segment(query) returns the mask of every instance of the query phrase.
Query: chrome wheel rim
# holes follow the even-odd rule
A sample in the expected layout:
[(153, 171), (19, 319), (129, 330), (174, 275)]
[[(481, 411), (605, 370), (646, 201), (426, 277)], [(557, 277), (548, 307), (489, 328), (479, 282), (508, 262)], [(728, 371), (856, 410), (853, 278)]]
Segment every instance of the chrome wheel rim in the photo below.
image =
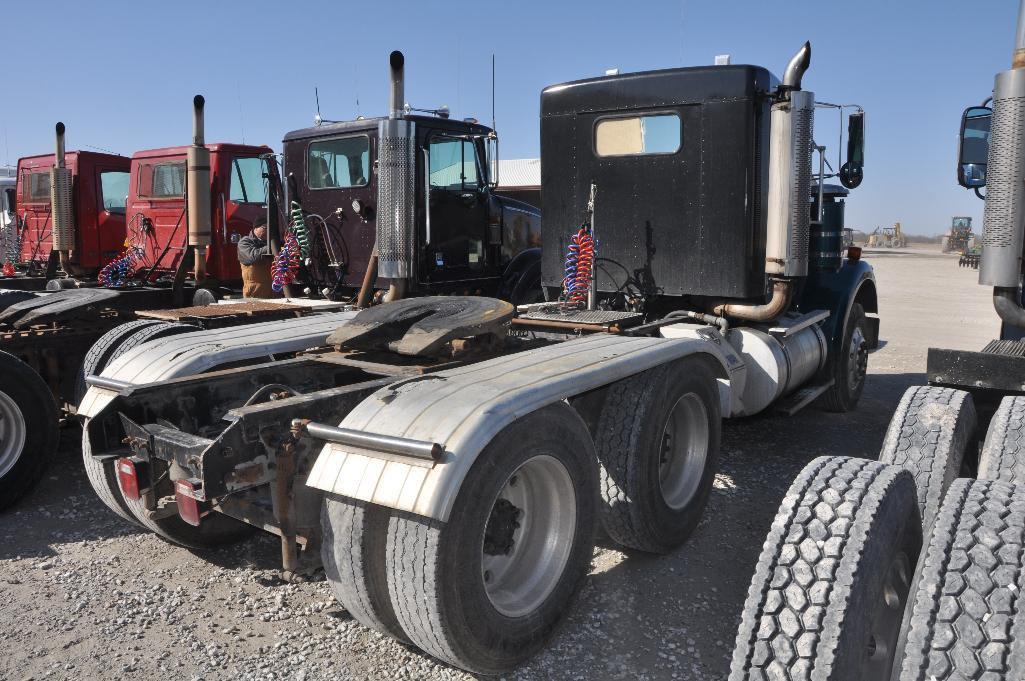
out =
[(659, 456), (659, 480), (662, 497), (666, 504), (675, 511), (687, 506), (699, 490), (706, 463), (709, 439), (708, 415), (704, 404), (696, 393), (687, 393), (679, 398), (670, 411), (663, 431)]
[(12, 398), (4, 392), (0, 392), (0, 478), (7, 474), (14, 466), (22, 454), (26, 438), (27, 430), (24, 418), (18, 406)]
[(905, 607), (910, 592), (911, 572), (911, 563), (907, 554), (901, 551), (894, 559), (888, 569), (882, 593), (873, 615), (869, 637), (866, 643), (867, 665), (863, 678), (867, 680), (889, 678), (894, 659)]
[(861, 327), (856, 327), (853, 332), (847, 360), (848, 383), (852, 391), (856, 390), (864, 379), (867, 372), (868, 354), (867, 342)]
[(535, 611), (552, 592), (561, 578), (569, 558), (577, 525), (575, 491), (569, 471), (559, 460), (549, 455), (543, 454), (530, 458), (508, 477), (492, 506), (482, 542), (482, 579), (488, 599), (498, 612), (508, 617), (521, 617)]

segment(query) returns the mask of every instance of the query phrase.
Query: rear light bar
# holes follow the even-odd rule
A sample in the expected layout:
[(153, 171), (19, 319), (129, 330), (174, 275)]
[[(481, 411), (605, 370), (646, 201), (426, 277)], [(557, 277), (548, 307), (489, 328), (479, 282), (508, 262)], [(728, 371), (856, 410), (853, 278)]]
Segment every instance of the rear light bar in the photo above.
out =
[(179, 514), (183, 521), (194, 526), (200, 526), (203, 514), (200, 508), (200, 503), (196, 498), (197, 489), (201, 488), (201, 481), (193, 479), (181, 479), (175, 482), (175, 498)]
[(120, 487), (123, 494), (128, 499), (138, 501), (149, 487), (148, 463), (140, 457), (123, 457), (116, 460), (116, 468)]

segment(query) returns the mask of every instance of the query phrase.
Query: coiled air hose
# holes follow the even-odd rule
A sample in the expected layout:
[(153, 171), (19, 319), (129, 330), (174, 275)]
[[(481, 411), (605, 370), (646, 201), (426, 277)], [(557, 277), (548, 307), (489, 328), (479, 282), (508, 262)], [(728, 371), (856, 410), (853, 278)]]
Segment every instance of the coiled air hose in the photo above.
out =
[(119, 255), (101, 269), (97, 276), (98, 282), (101, 286), (112, 288), (125, 285), (132, 276), (135, 263), (142, 259), (143, 249), (137, 246), (126, 244), (126, 249)]
[(565, 276), (563, 282), (563, 287), (566, 298), (569, 302), (586, 302), (595, 260), (596, 244), (589, 224), (584, 224), (572, 238), (568, 250), (565, 262)]
[(281, 248), (272, 265), (272, 290), (279, 293), (287, 286), (294, 282), (298, 274), (300, 265), (301, 247), (294, 231), (289, 231)]
[(302, 261), (308, 263), (310, 256), (310, 245), (308, 233), (305, 223), (301, 205), (294, 199), (291, 203), (291, 212), (292, 226), (291, 230), (295, 235), (296, 240), (301, 250)]

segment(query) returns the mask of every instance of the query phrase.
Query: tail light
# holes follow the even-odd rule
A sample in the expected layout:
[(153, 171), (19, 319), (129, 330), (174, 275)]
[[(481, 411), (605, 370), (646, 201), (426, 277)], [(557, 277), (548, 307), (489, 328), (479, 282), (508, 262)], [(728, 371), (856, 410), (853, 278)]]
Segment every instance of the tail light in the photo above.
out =
[(197, 480), (192, 480), (182, 479), (175, 482), (175, 497), (179, 514), (182, 519), (187, 523), (196, 526), (200, 525), (202, 516), (199, 503), (196, 497), (196, 490), (202, 484)]
[(862, 253), (862, 248), (855, 246), (849, 246), (847, 253), (848, 259), (852, 261), (857, 261), (861, 259)]
[(117, 460), (116, 468), (121, 491), (126, 498), (138, 501), (149, 486), (148, 465), (146, 461), (137, 457), (122, 457)]

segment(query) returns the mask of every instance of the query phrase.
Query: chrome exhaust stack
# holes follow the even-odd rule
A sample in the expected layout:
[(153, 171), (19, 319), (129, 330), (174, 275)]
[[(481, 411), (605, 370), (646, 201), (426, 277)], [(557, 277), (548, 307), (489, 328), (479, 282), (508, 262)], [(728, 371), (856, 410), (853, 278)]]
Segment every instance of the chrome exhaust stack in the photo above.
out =
[(205, 100), (202, 95), (195, 95), (193, 102), (193, 141), (187, 152), (187, 205), (188, 239), (189, 245), (194, 248), (195, 267), (194, 274), (197, 285), (206, 279), (206, 247), (211, 244), (212, 227), (210, 185), (210, 152), (205, 146), (204, 115)]
[(72, 182), (71, 171), (65, 165), (65, 125), (59, 121), (56, 125), (56, 142), (55, 163), (50, 172), (50, 186), (52, 237), (52, 250), (58, 252), (61, 266), (66, 275), (70, 275), (70, 254), (76, 247), (76, 232), (72, 209)]
[(395, 300), (404, 297), (408, 282), (414, 275), (416, 176), (415, 123), (404, 118), (404, 55), (397, 50), (390, 54), (390, 68), (391, 82), (389, 119), (379, 123), (378, 170), (378, 200), (376, 230), (376, 239), (378, 254), (378, 275), (392, 280), (385, 300)]
[(773, 282), (771, 300), (763, 305), (728, 303), (714, 307), (714, 313), (746, 321), (761, 322), (773, 320), (788, 309), (793, 293), (793, 278), (806, 276), (808, 272), (808, 254), (810, 231), (810, 209), (814, 108), (814, 93), (801, 90), (802, 78), (810, 65), (811, 47), (807, 41), (789, 62), (770, 112), (769, 178), (767, 203), (765, 272)]
[(994, 307), (1003, 322), (1025, 329), (1025, 311), (1019, 301), (1022, 272), (1022, 251), (1025, 239), (1025, 146), (1022, 142), (1025, 134), (1025, 0), (1021, 0), (1011, 69), (997, 74), (994, 84), (990, 142), (988, 152), (984, 220), (983, 247), (979, 265), (979, 284), (993, 286)]

